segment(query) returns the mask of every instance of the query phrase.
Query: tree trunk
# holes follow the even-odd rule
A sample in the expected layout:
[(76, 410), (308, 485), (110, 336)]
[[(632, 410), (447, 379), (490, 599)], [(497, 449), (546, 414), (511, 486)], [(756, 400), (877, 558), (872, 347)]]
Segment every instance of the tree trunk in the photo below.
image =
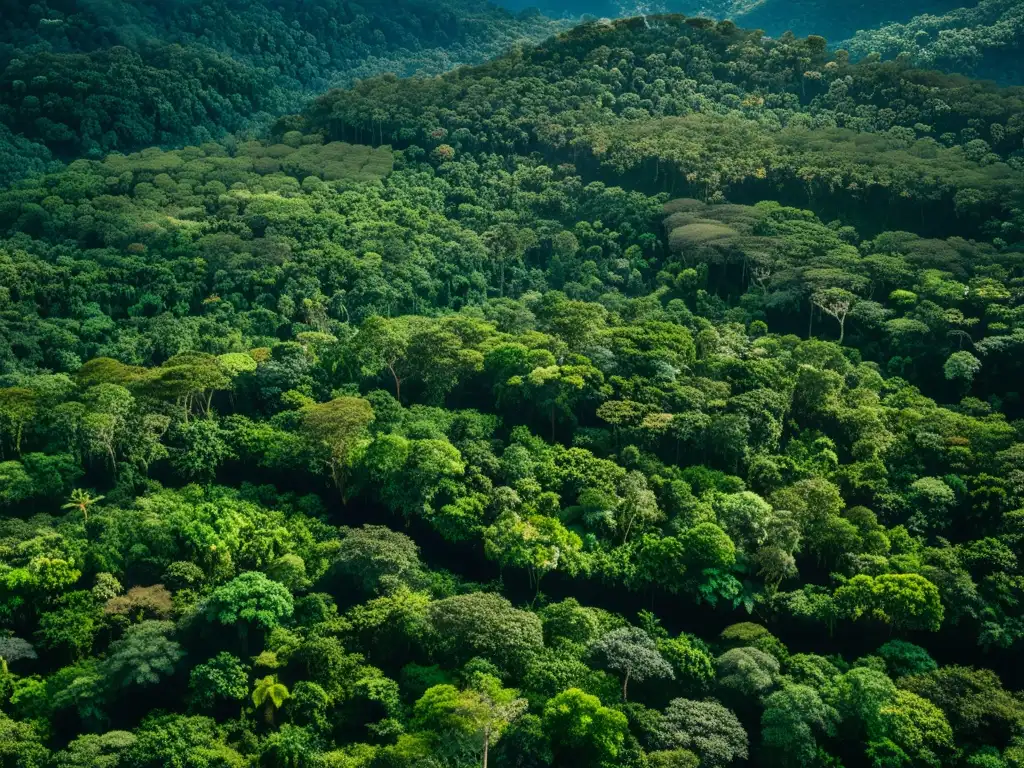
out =
[(484, 732), (483, 751), (482, 764), (482, 768), (488, 768), (489, 737), (489, 730), (485, 728)]
[(631, 670), (627, 669), (624, 677), (622, 689), (622, 693), (623, 701), (626, 702), (627, 700), (627, 692), (628, 684), (630, 676), (630, 671)]
[(400, 393), (400, 389), (401, 381), (397, 375), (392, 365), (389, 365), (388, 368), (392, 374), (395, 386), (396, 392), (396, 399), (399, 403), (401, 402)]
[(633, 515), (629, 520), (625, 530), (623, 540), (624, 545), (628, 540), (629, 536), (633, 523), (635, 520), (636, 515)]
[(334, 484), (343, 502), (347, 501), (345, 491), (345, 486), (344, 469), (338, 461), (332, 459), (330, 466), (331, 466), (331, 473)]
[(845, 332), (845, 316), (839, 320), (840, 328), (840, 334), (838, 342), (841, 346), (843, 343)]

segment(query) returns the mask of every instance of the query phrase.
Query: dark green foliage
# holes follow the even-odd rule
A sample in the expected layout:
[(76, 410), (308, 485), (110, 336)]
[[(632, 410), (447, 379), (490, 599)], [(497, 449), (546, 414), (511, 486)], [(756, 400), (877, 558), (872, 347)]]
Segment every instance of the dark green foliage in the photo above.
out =
[(115, 688), (124, 688), (132, 685), (145, 686), (156, 685), (165, 677), (172, 675), (176, 664), (185, 654), (178, 643), (168, 637), (174, 627), (170, 622), (154, 621), (145, 621), (128, 629), (123, 638), (111, 645), (109, 655), (102, 666), (102, 672), (108, 684)]
[(534, 614), (514, 608), (506, 599), (492, 593), (471, 593), (443, 599), (431, 605), (429, 615), (431, 633), (428, 641), (439, 658), (458, 663), (479, 655), (508, 670), (520, 667), (528, 661), (529, 657), (544, 647), (540, 621)]
[(669, 704), (664, 716), (664, 743), (690, 750), (699, 756), (702, 764), (718, 768), (748, 756), (748, 738), (744, 729), (733, 713), (716, 702), (676, 699)]
[[(472, 768), (725, 768), (731, 765), (1010, 768), (1024, 763), (1024, 719), (1015, 664), (1024, 635), (1024, 414), (1016, 384), (1024, 373), (1020, 92), (885, 62), (851, 63), (818, 38), (762, 37), (731, 25), (670, 16), (584, 24), (560, 37), (439, 78), (378, 77), (325, 95), (263, 140), (217, 137), (343, 65), (378, 70), (436, 48), (469, 51), (549, 24), (476, 5), (379, 9), (338, 2), (173, 4), (49, 1), (3, 9), (0, 118), (48, 135), (61, 154), (90, 154), (58, 170), (22, 140), (13, 140), (15, 169), (50, 171), (0, 189), (0, 765), (39, 768)], [(125, 109), (92, 115), (113, 77), (124, 79)], [(198, 146), (98, 156), (107, 147), (190, 141)], [(34, 113), (33, 97), (72, 127), (72, 137)], [(29, 83), (20, 101), (11, 78), (40, 71)], [(241, 89), (230, 105), (218, 100), (221, 86)]]
[(213, 658), (195, 667), (191, 672), (190, 685), (192, 701), (199, 709), (210, 709), (220, 701), (241, 701), (249, 694), (248, 671), (239, 659), (226, 652), (222, 652)]
[(901, 677), (905, 675), (917, 675), (927, 673), (935, 670), (937, 665), (925, 649), (902, 640), (893, 640), (886, 643), (878, 649), (877, 654), (884, 659), (888, 670), (893, 677)]
[(1021, 21), (1024, 16), (1024, 9), (1017, 0), (982, 0), (965, 7), (949, 7), (947, 13), (935, 13), (947, 8), (939, 8), (909, 19), (892, 19), (903, 23), (888, 24), (876, 29), (866, 25), (843, 44), (852, 54), (861, 56), (876, 54), (886, 58), (902, 57), (921, 67), (946, 70), (1019, 85), (1024, 79), (1024, 70), (1021, 66), (1019, 52), (1023, 41)]
[(413, 586), (422, 581), (423, 575), (418, 549), (414, 541), (407, 536), (382, 526), (366, 526), (346, 531), (335, 556), (333, 567), (361, 587), (365, 594), (394, 591), (403, 585)]
[(819, 0), (765, 0), (759, 3), (746, 0), (727, 0), (714, 4), (733, 11), (737, 16), (725, 13), (742, 25), (764, 29), (774, 35), (780, 35), (787, 31), (802, 35), (814, 34), (822, 36), (832, 42), (841, 41), (860, 29), (872, 28), (884, 22), (903, 22), (918, 14), (940, 13), (960, 5), (956, 0), (912, 0), (899, 4), (886, 3), (882, 0), (869, 0), (854, 4), (837, 4)]
[[(520, 56), (506, 57), (471, 71), (427, 81), (375, 79), (323, 96), (307, 114), (308, 123), (338, 138), (378, 128), (380, 141), (415, 142), (428, 150), (441, 144), (453, 150), (455, 159), (464, 151), (520, 152), (539, 147), (547, 157), (607, 173), (617, 171), (639, 187), (714, 199), (730, 192), (815, 200), (833, 212), (866, 205), (871, 212), (863, 221), (879, 220), (881, 206), (901, 206), (908, 197), (935, 211), (971, 210), (979, 222), (992, 216), (1013, 218), (1020, 205), (1021, 93), (883, 63), (850, 64), (847, 56), (828, 54), (820, 38), (766, 40), (730, 25), (699, 25), (670, 15), (651, 24), (641, 18), (583, 25)], [(569, 78), (595, 96), (578, 105), (561, 86)], [(727, 230), (702, 227), (692, 233), (727, 241)], [(486, 105), (513, 103), (513, 123)], [(941, 115), (934, 110), (933, 93), (943, 93)], [(624, 47), (632, 52), (626, 59), (615, 53)], [(747, 56), (763, 63), (748, 67)]]
[(435, 74), (459, 64), (478, 62), (497, 54), (519, 39), (540, 39), (563, 26), (536, 14), (517, 17), (478, 0), (431, 7), (413, 1), (386, 12), (372, 4), (363, 6), (338, 0), (274, 3), (221, 0), (179, 3), (66, 0), (46, 0), (5, 9), (0, 36), (0, 184), (52, 165), (51, 155), (71, 159), (164, 144), (201, 144), (234, 132), (253, 133), (271, 118), (298, 108), (306, 97), (327, 87), (386, 72), (402, 75)]

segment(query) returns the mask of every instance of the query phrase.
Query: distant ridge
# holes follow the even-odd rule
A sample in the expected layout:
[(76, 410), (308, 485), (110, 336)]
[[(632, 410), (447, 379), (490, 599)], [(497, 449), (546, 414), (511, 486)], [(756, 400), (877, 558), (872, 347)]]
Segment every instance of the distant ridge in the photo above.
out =
[(0, 129), (0, 183), (45, 166), (51, 158), (97, 157), (112, 151), (129, 151), (152, 145), (198, 144), (231, 133), (254, 133), (275, 115), (296, 110), (312, 94), (382, 72), (438, 74), (461, 64), (485, 61), (519, 42), (540, 40), (566, 26), (536, 14), (515, 15), (484, 0), (447, 0), (441, 3), (401, 0), (388, 6), (344, 0), (284, 1), (211, 0), (207, 2), (160, 3), (153, 0), (44, 0), (32, 3), (0, 2), (0, 121), (14, 136)]

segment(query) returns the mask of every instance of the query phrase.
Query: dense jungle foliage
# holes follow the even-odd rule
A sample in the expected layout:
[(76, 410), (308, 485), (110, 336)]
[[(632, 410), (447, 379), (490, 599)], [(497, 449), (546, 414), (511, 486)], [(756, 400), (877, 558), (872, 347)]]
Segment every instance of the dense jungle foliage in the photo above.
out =
[(199, 144), (232, 133), (255, 130), (272, 117), (297, 110), (311, 93), (381, 72), (437, 74), (462, 64), (481, 62), (522, 41), (539, 40), (563, 26), (533, 13), (516, 17), (482, 0), (453, 0), (443, 3), (406, 0), (386, 6), (340, 0), (253, 2), (246, 0), (191, 0), (169, 3), (152, 0), (1, 0), (0, 5), (0, 185), (31, 170), (49, 170), (53, 158), (98, 157), (110, 151), (129, 151), (153, 145)]
[[(0, 766), (4, 768), (1020, 768), (1024, 766), (1024, 91), (915, 68), (908, 59), (853, 62), (825, 39), (767, 37), (732, 24), (678, 16), (592, 22), (490, 62), (423, 79), (388, 74), (332, 91), (277, 121), (267, 136), (212, 131), (191, 145), (106, 154), (83, 144), (50, 167), (28, 138), (12, 138), (36, 171), (0, 189)], [(61, 55), (38, 53), (17, 66), (53, 67)], [(186, 144), (189, 133), (138, 142)]]
[(1024, 41), (1024, 2), (1020, 0), (976, 0), (965, 5), (961, 0), (915, 0), (899, 3), (874, 0), (840, 4), (831, 0), (539, 0), (503, 0), (502, 4), (515, 10), (534, 5), (553, 17), (590, 15), (614, 17), (673, 12), (732, 21), (743, 27), (763, 30), (776, 38), (788, 33), (825, 36), (832, 48), (849, 50), (857, 59), (877, 55), (891, 60), (903, 56), (915, 65), (1000, 81), (1006, 84), (1024, 84), (1024, 57), (1020, 56)]
[(853, 54), (866, 55), (874, 53), (887, 57), (906, 56), (917, 65), (950, 70), (1009, 83), (1024, 83), (1024, 58), (1020, 55), (1024, 44), (1024, 3), (1012, 0), (982, 0), (976, 6), (953, 9), (946, 13), (929, 13), (915, 17), (904, 24), (898, 23), (858, 32), (847, 44)]
[(664, 17), (652, 27), (646, 19), (584, 25), (537, 48), (443, 78), (400, 80), (391, 76), (363, 81), (350, 90), (332, 92), (319, 99), (302, 120), (284, 120), (279, 128), (308, 127), (341, 139), (421, 143), (430, 152), (440, 146), (483, 153), (538, 153), (551, 166), (567, 160), (597, 175), (618, 171), (640, 188), (712, 199), (772, 197), (817, 207), (863, 223), (871, 233), (893, 220), (933, 234), (988, 234), (1009, 243), (1021, 238), (1024, 195), (1024, 88), (1008, 88), (910, 68), (903, 62), (866, 62), (852, 66), (844, 52), (829, 53), (822, 37), (765, 39), (726, 22)]
[(919, 15), (944, 13), (971, 4), (956, 0), (911, 0), (907, 2), (893, 3), (882, 0), (864, 0), (852, 3), (836, 3), (825, 0), (732, 0), (716, 15), (721, 18), (732, 18), (746, 27), (762, 28), (769, 34), (777, 36), (789, 31), (802, 35), (818, 34), (836, 42), (847, 38), (860, 30), (869, 30), (886, 23), (906, 22)]
[(888, 3), (877, 0), (854, 3), (836, 3), (823, 0), (737, 0), (719, 5), (712, 3), (705, 14), (720, 19), (733, 19), (743, 27), (764, 29), (769, 35), (780, 36), (788, 31), (803, 35), (816, 34), (826, 37), (833, 48), (847, 50), (857, 59), (880, 57), (891, 59), (901, 57), (915, 66), (995, 80), (1005, 84), (1024, 84), (1024, 2), (1020, 0), (978, 0), (965, 4), (958, 0), (916, 0), (906, 3)]

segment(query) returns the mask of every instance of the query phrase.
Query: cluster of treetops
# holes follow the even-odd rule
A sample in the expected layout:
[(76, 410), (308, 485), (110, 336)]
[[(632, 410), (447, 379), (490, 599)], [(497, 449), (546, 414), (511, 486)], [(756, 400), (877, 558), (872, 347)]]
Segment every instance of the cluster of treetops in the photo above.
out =
[(801, 35), (818, 34), (824, 36), (838, 48), (848, 49), (856, 58), (877, 55), (893, 59), (904, 57), (915, 65), (1010, 83), (1024, 83), (1024, 69), (1020, 55), (1024, 47), (1024, 3), (1020, 0), (915, 0), (904, 3), (889, 3), (880, 0), (852, 3), (836, 3), (823, 0), (721, 0), (709, 4), (715, 18), (731, 18), (744, 27), (763, 29), (775, 37), (789, 30)]
[[(297, 110), (310, 94), (384, 72), (401, 75), (441, 73), (459, 65), (487, 60), (513, 45), (539, 40), (565, 28), (569, 22), (543, 17), (533, 8), (514, 15), (483, 0), (450, 0), (443, 4), (406, 0), (387, 8), (345, 0), (291, 0), (273, 3), (226, 0), (175, 2), (112, 0), (9, 0), (0, 6), (0, 185), (33, 172), (51, 171), (75, 157), (98, 158), (111, 151), (128, 152), (155, 145), (170, 147), (222, 139), (227, 133), (256, 135), (274, 118)], [(791, 29), (800, 34), (819, 33), (860, 59), (883, 57), (909, 65), (933, 67), (1019, 84), (1024, 8), (1022, 0), (985, 0), (970, 8), (957, 8), (958, 2), (859, 3), (745, 1), (669, 4), (668, 9), (735, 19), (744, 27), (764, 29), (778, 38)], [(650, 13), (654, 6), (605, 8), (588, 5), (560, 10), (611, 16)]]
[(618, 172), (632, 188), (716, 200), (780, 199), (852, 221), (868, 231), (899, 227), (928, 233), (980, 235), (1006, 242), (1019, 241), (1024, 223), (1024, 90), (909, 68), (905, 62), (851, 62), (845, 52), (829, 53), (823, 37), (766, 39), (725, 22), (663, 17), (584, 25), (530, 49), (475, 68), (432, 79), (375, 78), (319, 98), (302, 117), (281, 119), (278, 132), (293, 128), (324, 132), (333, 139), (412, 145), (457, 158), (460, 152), (538, 154), (550, 166), (571, 162), (588, 178), (603, 179)]
[[(484, 586), (426, 566), (408, 535), (378, 525), (338, 528), (323, 521), (325, 510), (318, 497), (278, 493), (271, 486), (155, 488), (129, 504), (82, 494), (71, 498), (65, 519), (44, 515), (3, 524), (5, 555), (24, 564), (6, 566), (2, 579), (26, 599), (4, 601), (8, 623), (35, 630), (34, 645), (16, 635), (0, 640), (4, 658), (0, 750), (5, 765), (38, 768), (243, 768), (247, 766), (345, 768), (446, 768), (454, 766), (636, 766), (642, 768), (725, 768), (730, 765), (1019, 766), (1024, 762), (1024, 704), (989, 670), (937, 663), (922, 646), (895, 637), (854, 658), (793, 651), (761, 624), (745, 621), (729, 625), (711, 641), (664, 628), (652, 612), (638, 611), (634, 620), (569, 598), (521, 608)], [(899, 603), (902, 586), (878, 576), (881, 592)], [(851, 580), (848, 599), (865, 589)]]
[(856, 33), (846, 43), (852, 54), (859, 55), (876, 55), (895, 58), (903, 55), (918, 66), (947, 70), (1008, 83), (1024, 84), (1024, 62), (1020, 53), (1024, 48), (1024, 4), (1019, 0), (981, 0), (966, 7), (945, 7), (942, 12), (928, 12), (905, 21), (895, 20), (878, 28), (867, 28)]
[(381, 72), (437, 74), (459, 65), (484, 61), (523, 41), (536, 41), (567, 26), (530, 12), (516, 16), (483, 0), (402, 1), (386, 5), (355, 0), (286, 0), (279, 2), (240, 0), (141, 0), (6, 0), (0, 3), (0, 185), (31, 171), (53, 170), (56, 161), (162, 145), (198, 144), (231, 133), (256, 132), (270, 119), (298, 109), (311, 94)]
[(1018, 85), (1024, 82), (1021, 53), (1024, 48), (1024, 2), (1020, 0), (913, 0), (897, 3), (880, 0), (863, 0), (853, 3), (838, 3), (831, 0), (499, 0), (499, 4), (517, 11), (534, 6), (555, 19), (570, 16), (618, 17), (670, 13), (731, 20), (741, 27), (762, 30), (776, 38), (790, 31), (798, 35), (818, 34), (828, 39), (833, 48), (848, 49), (857, 59), (877, 55), (889, 59), (902, 57), (916, 65)]
[[(910, 0), (897, 4), (876, 0), (839, 4), (825, 0), (501, 0), (498, 4), (517, 11), (535, 7), (552, 17), (576, 16), (584, 19), (588, 16), (612, 18), (677, 13), (720, 20), (730, 20), (746, 28), (764, 30), (766, 34), (777, 37), (789, 31), (799, 35), (819, 34), (835, 42), (847, 40), (860, 31), (875, 29), (887, 24), (906, 23), (921, 17), (941, 15), (968, 6), (976, 5), (978, 0)], [(970, 26), (970, 20), (965, 18), (960, 26)]]
[(0, 191), (0, 759), (11, 768), (129, 768), (583, 766), (722, 768), (729, 765), (1016, 768), (1024, 764), (1024, 702), (1018, 694), (1024, 583), (1024, 430), (1019, 392), (1023, 340), (1020, 92), (876, 62), (852, 64), (815, 38), (764, 41), (733, 26), (674, 17), (589, 26), (492, 64), (429, 80), (372, 79), (278, 123), (276, 137), (78, 160)]

